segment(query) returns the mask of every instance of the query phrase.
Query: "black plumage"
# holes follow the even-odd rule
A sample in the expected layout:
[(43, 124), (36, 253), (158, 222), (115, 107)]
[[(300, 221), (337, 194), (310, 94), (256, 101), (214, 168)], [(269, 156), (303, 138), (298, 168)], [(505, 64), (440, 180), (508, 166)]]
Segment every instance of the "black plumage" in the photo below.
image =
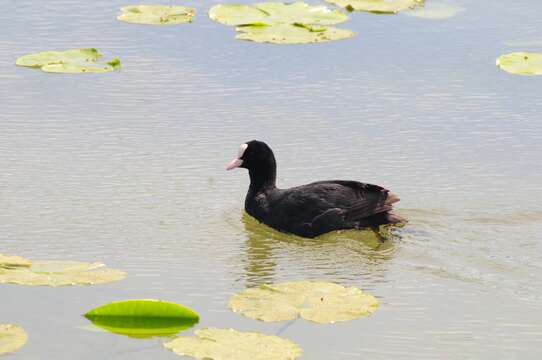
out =
[(268, 145), (260, 141), (254, 140), (242, 145), (237, 158), (228, 165), (227, 170), (237, 167), (242, 167), (248, 169), (250, 178), (250, 185), (245, 201), (245, 211), (261, 222), (280, 231), (312, 238), (331, 231), (345, 229), (359, 229), (369, 227), (375, 229), (384, 224), (403, 223), (404, 219), (390, 212), (393, 203), (398, 202), (399, 198), (388, 190), (377, 185), (341, 180), (321, 181), (287, 189), (277, 189), (276, 184), (276, 163), (274, 155)]

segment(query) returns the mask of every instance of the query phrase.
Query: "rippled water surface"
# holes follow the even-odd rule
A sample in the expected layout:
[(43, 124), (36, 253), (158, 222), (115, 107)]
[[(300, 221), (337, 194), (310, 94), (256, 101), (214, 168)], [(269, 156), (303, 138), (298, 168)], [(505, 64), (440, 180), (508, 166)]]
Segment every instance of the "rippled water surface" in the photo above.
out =
[[(174, 354), (162, 348), (159, 340), (139, 340), (85, 329), (89, 323), (79, 315), (103, 303), (124, 298), (161, 298), (186, 304), (201, 312), (200, 325), (278, 333), (302, 345), (305, 359), (539, 359), (542, 329), (542, 255), (541, 78), (510, 76), (493, 65), (498, 55), (519, 50), (542, 51), (541, 1), (451, 1), (466, 9), (453, 19), (437, 21), (401, 15), (387, 17), (355, 12), (344, 26), (359, 33), (353, 40), (306, 46), (273, 46), (233, 40), (234, 30), (209, 21), (205, 12), (215, 1), (186, 1), (199, 12), (193, 24), (174, 27), (137, 26), (114, 20), (123, 1), (18, 0), (4, 2), (0, 17), (0, 251), (33, 258), (101, 261), (130, 273), (125, 281), (100, 286), (55, 288), (0, 285), (0, 321), (21, 324), (29, 333), (29, 342), (13, 359), (176, 359)], [(399, 212), (411, 220), (392, 240), (380, 245), (370, 233), (339, 233), (307, 241), (270, 231), (242, 213), (248, 178), (244, 171), (224, 172), (224, 165), (234, 156), (240, 143), (255, 138), (267, 141), (277, 153), (279, 186), (286, 187), (329, 178), (355, 179), (387, 186), (400, 195)], [(378, 296), (382, 307), (369, 318), (328, 326), (303, 322), (271, 324), (249, 320), (226, 309), (231, 294), (259, 283), (305, 279), (325, 279), (358, 286)], [(16, 57), (35, 51), (92, 46), (123, 61), (121, 73), (76, 76), (48, 74), (14, 66)]]

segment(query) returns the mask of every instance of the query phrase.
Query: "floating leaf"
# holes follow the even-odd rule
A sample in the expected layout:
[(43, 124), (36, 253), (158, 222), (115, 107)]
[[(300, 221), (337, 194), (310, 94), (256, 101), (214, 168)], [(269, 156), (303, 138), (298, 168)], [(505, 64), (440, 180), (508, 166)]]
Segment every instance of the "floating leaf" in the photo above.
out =
[(378, 301), (374, 296), (367, 294), (355, 287), (345, 287), (335, 283), (320, 281), (296, 281), (273, 285), (263, 285), (259, 287), (248, 289), (232, 297), (229, 302), (230, 308), (234, 311), (254, 319), (265, 321), (282, 321), (294, 319), (299, 316), (307, 320), (319, 323), (331, 323), (350, 320), (369, 315), (378, 308)]
[(195, 15), (195, 9), (190, 7), (182, 6), (149, 5), (132, 5), (132, 6), (121, 7), (122, 14), (117, 17), (117, 19), (125, 22), (142, 24), (161, 25), (166, 25), (190, 23)]
[(424, 4), (426, 0), (355, 0), (325, 0), (331, 3), (347, 9), (347, 10), (351, 11), (355, 10), (381, 14), (395, 14), (399, 12), (411, 9)]
[(87, 312), (84, 316), (91, 321), (95, 325), (111, 332), (126, 335), (133, 337), (143, 337), (173, 335), (192, 326), (198, 322), (199, 316), (194, 310), (176, 303), (158, 300), (148, 299), (130, 300), (112, 302)]
[(32, 263), (30, 260), (22, 257), (9, 255), (0, 254), (0, 268), (5, 268), (26, 267), (30, 267)]
[(103, 55), (93, 48), (84, 48), (80, 49), (72, 49), (64, 51), (49, 51), (32, 54), (19, 57), (16, 61), (16, 65), (20, 66), (40, 68), (45, 72), (64, 73), (87, 73), (107, 72), (120, 69), (120, 60), (116, 59), (105, 63), (99, 63), (97, 62)]
[(464, 10), (463, 6), (443, 3), (432, 3), (419, 8), (414, 11), (405, 12), (406, 15), (416, 17), (433, 20), (443, 20), (455, 17), (458, 14)]
[(126, 273), (120, 270), (105, 268), (105, 265), (100, 263), (86, 263), (70, 261), (34, 261), (30, 267), (6, 268), (0, 268), (0, 283), (7, 283), (38, 286), (55, 286), (78, 285), (90, 285), (111, 282), (120, 280), (126, 278)]
[(517, 52), (503, 55), (498, 58), (496, 63), (498, 67), (505, 71), (513, 74), (524, 75), (542, 75), (542, 53)]
[(97, 317), (89, 320), (96, 326), (107, 331), (117, 334), (125, 335), (134, 338), (145, 338), (157, 336), (169, 336), (174, 335), (195, 325), (197, 321), (175, 318), (148, 318), (126, 317)]
[(16, 325), (8, 324), (0, 324), (0, 355), (17, 351), (20, 348), (27, 342), (28, 337), (24, 329)]
[(325, 6), (312, 6), (303, 2), (286, 3), (270, 2), (256, 3), (252, 6), (235, 4), (226, 4), (216, 5), (211, 8), (209, 12), (210, 19), (226, 25), (237, 25), (263, 24), (267, 25), (300, 23), (309, 24), (332, 25), (346, 21), (349, 16), (338, 10), (332, 10)]
[(332, 10), (324, 6), (311, 6), (303, 2), (287, 3), (264, 2), (255, 4), (253, 6), (236, 4), (215, 5), (209, 11), (210, 18), (223, 24), (236, 26), (239, 34), (236, 38), (238, 39), (279, 44), (295, 44), (320, 42), (350, 38), (355, 35), (352, 31), (323, 26), (336, 24), (347, 20), (349, 16), (338, 10)]
[(312, 43), (346, 39), (356, 35), (352, 31), (330, 27), (313, 27), (306, 25), (297, 24), (293, 25), (287, 24), (269, 26), (246, 26), (238, 27), (239, 34), (235, 37), (238, 39), (279, 44), (291, 44)]
[(302, 350), (298, 345), (291, 341), (274, 335), (266, 335), (255, 332), (240, 332), (233, 329), (227, 329), (207, 328), (205, 329), (200, 329), (195, 332), (196, 337), (178, 337), (171, 341), (164, 344), (164, 346), (179, 355), (193, 357), (199, 359), (214, 360), (294, 360), (302, 354)]

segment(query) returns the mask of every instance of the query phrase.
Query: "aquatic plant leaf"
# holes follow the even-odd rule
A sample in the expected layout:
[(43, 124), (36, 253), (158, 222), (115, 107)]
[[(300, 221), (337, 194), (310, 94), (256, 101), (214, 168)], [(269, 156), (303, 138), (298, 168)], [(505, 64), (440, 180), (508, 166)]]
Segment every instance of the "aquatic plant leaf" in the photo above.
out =
[(542, 75), (542, 53), (519, 52), (515, 52), (509, 54), (503, 55), (498, 58), (496, 63), (498, 67), (505, 71), (509, 73), (521, 75)]
[(381, 14), (395, 14), (399, 12), (412, 9), (425, 3), (425, 0), (326, 0), (326, 1), (341, 7), (345, 8), (350, 11), (362, 11)]
[(120, 60), (116, 58), (110, 62), (103, 64), (90, 65), (83, 63), (67, 63), (51, 64), (43, 66), (41, 70), (45, 72), (56, 73), (99, 73), (108, 72), (116, 70), (120, 68)]
[(18, 256), (0, 254), (0, 268), (4, 268), (25, 267), (30, 267), (33, 263), (28, 259)]
[(64, 51), (49, 51), (32, 54), (19, 57), (16, 61), (16, 65), (20, 66), (40, 68), (45, 72), (66, 73), (85, 73), (108, 72), (120, 69), (120, 59), (114, 59), (110, 62), (100, 63), (97, 62), (103, 55), (94, 48), (84, 48), (80, 49), (72, 49)]
[(109, 303), (87, 312), (84, 316), (91, 321), (94, 325), (111, 332), (139, 338), (144, 337), (174, 335), (181, 331), (189, 328), (198, 322), (199, 316), (194, 310), (179, 304), (165, 301), (150, 299), (136, 299)]
[(118, 20), (132, 23), (158, 25), (170, 25), (187, 23), (191, 22), (195, 14), (195, 9), (190, 7), (182, 6), (149, 5), (132, 5), (132, 6), (121, 7), (122, 14), (117, 17)]
[(286, 3), (274, 2), (263, 2), (252, 5), (254, 6), (235, 4), (222, 4), (214, 6), (209, 10), (209, 16), (213, 20), (226, 25), (245, 25), (258, 24), (262, 25), (289, 24), (297, 23), (310, 24), (331, 25), (343, 22), (348, 19), (348, 15), (338, 10), (332, 10), (325, 6), (312, 6), (303, 2)]
[(449, 19), (454, 17), (460, 13), (465, 10), (462, 6), (454, 4), (438, 3), (431, 3), (422, 7), (418, 7), (415, 11), (411, 11), (405, 12), (405, 15), (421, 18), (433, 20), (442, 20)]
[(20, 66), (35, 67), (41, 67), (52, 63), (75, 62), (94, 62), (101, 58), (103, 55), (98, 52), (96, 48), (83, 48), (81, 49), (73, 49), (62, 51), (49, 51), (26, 55), (18, 58), (15, 63)]
[(250, 5), (234, 4), (220, 4), (212, 7), (209, 11), (209, 17), (215, 21), (227, 25), (239, 25), (260, 23), (264, 23), (268, 15), (262, 11)]
[(36, 286), (56, 286), (79, 285), (89, 285), (105, 283), (121, 280), (126, 277), (126, 273), (119, 270), (107, 268), (101, 263), (85, 263), (69, 261), (64, 262), (58, 261), (34, 261), (30, 267), (6, 268), (0, 268), (0, 283), (6, 283)]
[(153, 299), (133, 299), (131, 300), (117, 301), (106, 304), (87, 312), (84, 316), (90, 319), (92, 318), (113, 316), (118, 317), (123, 317), (170, 318), (177, 318), (195, 320), (199, 320), (199, 315), (193, 310), (185, 306), (176, 303)]
[(200, 329), (195, 332), (196, 337), (178, 337), (164, 344), (165, 347), (182, 356), (188, 356), (200, 359), (213, 360), (292, 360), (298, 358), (302, 353), (302, 349), (295, 343), (289, 340), (273, 335), (266, 335), (255, 332), (241, 332), (231, 329), (204, 328), (206, 329)]
[(20, 348), (27, 342), (28, 337), (24, 329), (16, 325), (10, 324), (0, 324), (0, 355), (17, 351)]
[(322, 42), (345, 39), (353, 37), (355, 33), (349, 30), (330, 27), (313, 26), (298, 24), (281, 24), (270, 26), (244, 26), (236, 28), (239, 33), (236, 37), (237, 39), (278, 44), (298, 44)]
[(125, 335), (134, 338), (145, 338), (157, 336), (172, 336), (195, 325), (199, 321), (192, 319), (177, 318), (143, 317), (111, 316), (99, 316), (89, 318), (93, 325), (107, 331), (117, 334)]
[(89, 263), (73, 261), (36, 261), (32, 263), (32, 271), (36, 273), (48, 274), (77, 272), (84, 271), (88, 271), (104, 267), (106, 266), (102, 263)]
[(355, 287), (347, 287), (334, 283), (322, 281), (309, 281), (288, 282), (274, 285), (263, 285), (259, 287), (248, 289), (232, 297), (229, 302), (230, 308), (234, 311), (254, 319), (265, 321), (282, 321), (294, 319), (299, 316), (307, 320), (319, 323), (331, 323), (350, 320), (369, 315), (378, 308), (378, 301), (374, 296), (365, 293)]

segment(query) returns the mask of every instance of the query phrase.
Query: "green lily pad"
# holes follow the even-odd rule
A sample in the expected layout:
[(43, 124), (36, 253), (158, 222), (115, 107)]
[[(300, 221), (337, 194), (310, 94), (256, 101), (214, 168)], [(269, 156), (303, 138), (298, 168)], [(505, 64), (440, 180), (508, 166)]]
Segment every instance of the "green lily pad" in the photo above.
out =
[(503, 55), (498, 58), (496, 63), (498, 67), (505, 71), (509, 73), (521, 75), (542, 75), (542, 53), (516, 52), (504, 55)]
[(24, 329), (16, 325), (10, 324), (0, 324), (0, 355), (17, 351), (20, 348), (27, 342), (28, 337)]
[(229, 302), (229, 306), (233, 311), (238, 312), (250, 318), (265, 321), (282, 321), (294, 319), (299, 316), (306, 320), (318, 323), (331, 323), (350, 320), (369, 315), (378, 308), (378, 300), (373, 296), (365, 293), (355, 287), (347, 287), (334, 283), (322, 281), (295, 281), (272, 285), (263, 285), (259, 287), (248, 289), (232, 297)]
[(99, 307), (84, 314), (84, 316), (97, 326), (108, 331), (133, 337), (144, 337), (174, 335), (181, 331), (189, 328), (199, 321), (199, 315), (193, 310), (182, 305), (171, 302), (151, 299), (141, 299), (139, 300), (129, 300), (113, 302)]
[(80, 49), (72, 49), (64, 51), (48, 51), (27, 55), (20, 57), (16, 60), (16, 65), (21, 66), (39, 68), (44, 72), (63, 73), (89, 73), (108, 72), (120, 69), (120, 59), (114, 59), (110, 62), (98, 63), (98, 61), (103, 55), (93, 48), (84, 48)]
[(104, 264), (98, 263), (86, 263), (70, 261), (34, 261), (31, 266), (27, 267), (7, 268), (0, 268), (0, 283), (6, 283), (36, 286), (56, 286), (79, 285), (89, 285), (106, 283), (120, 280), (126, 278), (126, 273), (119, 270), (106, 268)]
[(224, 4), (213, 6), (209, 12), (210, 18), (225, 25), (234, 25), (239, 33), (237, 39), (280, 44), (295, 44), (320, 42), (350, 38), (355, 35), (352, 31), (333, 28), (326, 26), (343, 22), (348, 19), (348, 15), (338, 10), (332, 10), (325, 6), (311, 6), (303, 2), (286, 3), (270, 2), (256, 3), (252, 6), (237, 4)]
[(331, 25), (343, 22), (348, 19), (348, 15), (338, 10), (332, 10), (325, 6), (312, 6), (303, 2), (286, 3), (270, 2), (256, 3), (252, 6), (236, 4), (222, 4), (214, 6), (210, 9), (209, 14), (210, 18), (220, 23), (227, 25), (240, 25), (263, 24), (267, 25), (300, 23), (307, 24)]
[(213, 360), (292, 360), (297, 358), (302, 354), (302, 350), (298, 345), (291, 341), (274, 335), (266, 335), (255, 332), (240, 332), (233, 329), (227, 329), (208, 328), (204, 329), (200, 329), (195, 332), (196, 337), (178, 337), (171, 341), (164, 344), (164, 346), (179, 355), (193, 357), (198, 359)]
[(409, 16), (427, 19), (434, 20), (442, 20), (449, 19), (454, 17), (460, 13), (465, 10), (462, 6), (454, 4), (438, 3), (432, 3), (416, 9), (415, 11), (409, 11), (404, 13)]
[(5, 268), (26, 267), (30, 267), (32, 263), (30, 260), (22, 257), (2, 254), (0, 254), (0, 268)]
[(182, 6), (149, 5), (132, 5), (132, 6), (121, 7), (122, 14), (117, 17), (118, 20), (132, 23), (158, 25), (170, 25), (187, 23), (191, 22), (195, 14), (195, 9), (190, 7)]
[(356, 34), (349, 30), (341, 29), (332, 27), (312, 26), (297, 24), (281, 24), (270, 26), (242, 26), (237, 28), (239, 34), (235, 37), (238, 39), (255, 41), (256, 42), (264, 42), (278, 44), (297, 44), (322, 42), (345, 39), (352, 37)]
[(395, 14), (399, 12), (412, 9), (418, 6), (423, 6), (426, 0), (325, 0), (338, 6), (345, 8), (350, 11), (362, 11), (380, 14)]

